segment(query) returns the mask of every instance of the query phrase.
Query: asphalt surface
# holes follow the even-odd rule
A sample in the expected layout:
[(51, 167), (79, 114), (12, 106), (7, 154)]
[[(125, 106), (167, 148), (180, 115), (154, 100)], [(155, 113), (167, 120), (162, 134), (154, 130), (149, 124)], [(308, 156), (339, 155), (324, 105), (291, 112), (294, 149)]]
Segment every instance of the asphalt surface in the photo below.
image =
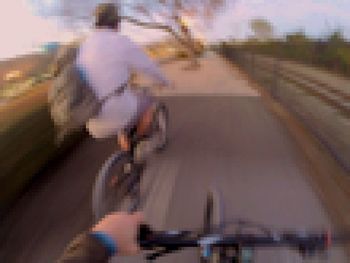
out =
[[(148, 222), (158, 229), (188, 229), (202, 227), (203, 211), (207, 189), (214, 185), (222, 194), (225, 208), (225, 219), (244, 218), (278, 228), (294, 228), (301, 229), (332, 227), (328, 216), (313, 190), (302, 155), (287, 130), (277, 118), (265, 108), (259, 96), (233, 94), (212, 96), (208, 94), (204, 95), (179, 94), (161, 98), (170, 109), (170, 143), (165, 152), (151, 157), (144, 177), (143, 186), (152, 186), (144, 211)], [(43, 172), (34, 182), (1, 223), (0, 234), (0, 262), (29, 263), (54, 262), (60, 254), (67, 243), (78, 233), (87, 229), (92, 222), (91, 211), (91, 191), (94, 179), (101, 164), (116, 148), (115, 140), (109, 139), (98, 141), (88, 138), (78, 145), (70, 154)], [(303, 262), (297, 254), (285, 249), (263, 249), (256, 252), (256, 263)], [(198, 262), (198, 252), (190, 250), (177, 253), (161, 259), (158, 262)], [(326, 262), (343, 263), (347, 262), (342, 249), (331, 249), (328, 261), (315, 260), (306, 262)], [(140, 262), (140, 257), (117, 259), (117, 262)]]

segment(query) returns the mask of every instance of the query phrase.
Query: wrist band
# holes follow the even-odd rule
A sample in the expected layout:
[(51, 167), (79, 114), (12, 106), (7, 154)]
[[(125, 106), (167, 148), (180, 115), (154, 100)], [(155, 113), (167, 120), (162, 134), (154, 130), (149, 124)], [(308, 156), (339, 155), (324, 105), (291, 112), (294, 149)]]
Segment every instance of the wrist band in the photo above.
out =
[(95, 231), (90, 233), (90, 235), (91, 235), (101, 242), (103, 246), (107, 249), (109, 256), (112, 256), (116, 254), (117, 250), (117, 245), (115, 240), (109, 235), (104, 232), (99, 231)]

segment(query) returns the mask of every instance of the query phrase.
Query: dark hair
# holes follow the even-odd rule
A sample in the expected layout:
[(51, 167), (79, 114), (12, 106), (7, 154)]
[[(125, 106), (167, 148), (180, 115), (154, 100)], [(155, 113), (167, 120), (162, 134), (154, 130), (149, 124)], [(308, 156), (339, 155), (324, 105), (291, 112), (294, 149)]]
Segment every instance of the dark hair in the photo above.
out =
[(115, 28), (119, 26), (120, 20), (118, 7), (115, 4), (111, 3), (101, 3), (96, 7), (95, 14), (95, 25), (96, 27), (100, 27)]

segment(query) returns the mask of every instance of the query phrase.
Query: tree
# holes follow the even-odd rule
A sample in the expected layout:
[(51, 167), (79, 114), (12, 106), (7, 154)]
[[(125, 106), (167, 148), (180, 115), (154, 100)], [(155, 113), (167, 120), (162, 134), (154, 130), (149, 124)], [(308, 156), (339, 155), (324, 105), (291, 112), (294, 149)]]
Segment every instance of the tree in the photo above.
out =
[[(227, 0), (113, 0), (107, 2), (112, 2), (117, 4), (121, 7), (122, 15), (122, 20), (136, 25), (148, 28), (161, 30), (170, 33), (181, 45), (187, 49), (190, 57), (195, 61), (196, 47), (194, 40), (193, 34), (185, 20), (192, 19), (203, 22), (210, 22), (214, 18), (216, 14), (224, 5)], [(39, 14), (46, 17), (57, 17), (71, 28), (78, 29), (92, 23), (92, 14), (95, 7), (101, 1), (97, 0), (30, 0)]]
[(271, 23), (267, 20), (263, 18), (255, 18), (250, 21), (250, 25), (251, 29), (254, 33), (255, 37), (259, 40), (267, 40), (272, 38), (274, 33), (273, 27)]
[(310, 42), (306, 35), (304, 31), (300, 30), (295, 32), (287, 34), (286, 35), (286, 41), (289, 43), (303, 43)]

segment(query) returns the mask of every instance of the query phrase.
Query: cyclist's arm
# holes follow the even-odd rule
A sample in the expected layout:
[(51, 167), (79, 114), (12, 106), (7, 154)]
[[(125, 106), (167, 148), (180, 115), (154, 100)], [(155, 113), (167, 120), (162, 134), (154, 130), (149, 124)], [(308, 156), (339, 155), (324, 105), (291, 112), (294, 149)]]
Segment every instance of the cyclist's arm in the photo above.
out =
[(137, 243), (137, 233), (143, 217), (140, 213), (129, 214), (123, 213), (113, 213), (105, 217), (93, 227), (90, 232), (79, 235), (68, 245), (60, 259), (59, 258), (58, 263), (67, 263), (72, 262), (76, 263), (91, 262), (96, 262), (101, 263), (108, 262), (109, 257), (116, 255), (131, 255), (135, 254), (139, 251), (139, 247)]
[(139, 71), (151, 77), (156, 80), (161, 85), (166, 86), (170, 86), (170, 82), (169, 81), (161, 71), (157, 64), (151, 60), (145, 52), (138, 46), (130, 41), (129, 40), (128, 46), (127, 59), (127, 63), (129, 67), (133, 70)]
[(84, 233), (79, 235), (72, 241), (68, 245), (60, 259), (59, 258), (58, 263), (68, 263), (70, 262), (79, 263), (96, 262), (101, 263), (108, 262), (109, 257), (108, 249), (95, 237), (89, 233)]

